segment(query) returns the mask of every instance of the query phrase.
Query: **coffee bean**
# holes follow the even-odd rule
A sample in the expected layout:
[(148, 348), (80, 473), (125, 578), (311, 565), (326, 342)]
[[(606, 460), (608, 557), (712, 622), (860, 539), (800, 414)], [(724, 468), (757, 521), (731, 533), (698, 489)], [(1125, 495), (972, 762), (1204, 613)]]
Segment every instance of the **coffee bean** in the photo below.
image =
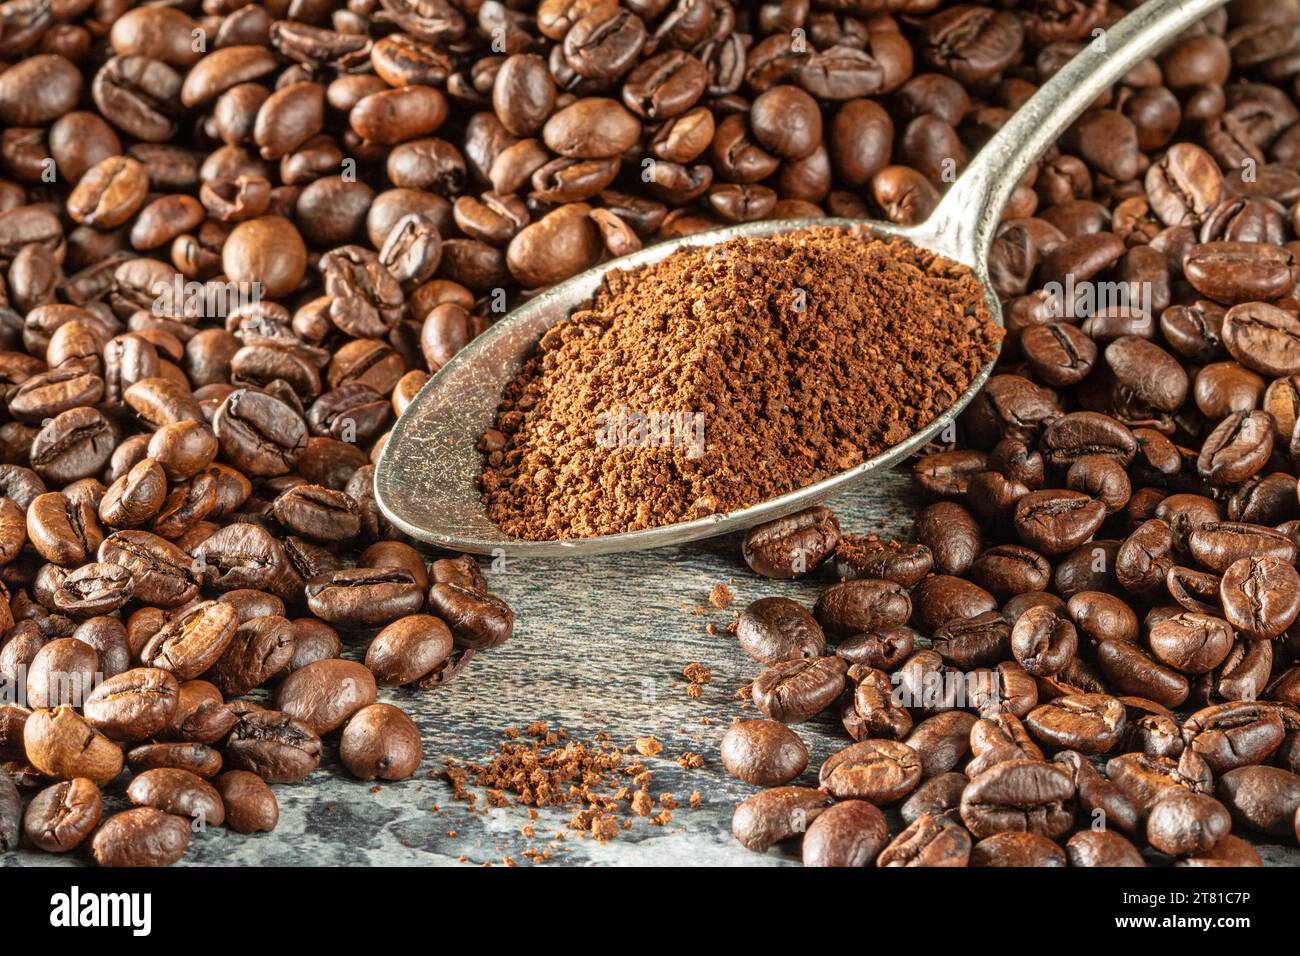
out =
[(188, 848), (190, 837), (190, 825), (188, 821), (151, 807), (139, 807), (110, 816), (95, 833), (91, 843), (91, 852), (98, 865), (113, 867), (168, 866), (183, 858)]
[(832, 585), (819, 596), (814, 611), (817, 620), (832, 637), (843, 637), (847, 635), (903, 625), (913, 612), (911, 602), (904, 587), (889, 581), (868, 579), (853, 579)]
[(221, 797), (213, 786), (195, 774), (181, 769), (160, 768), (146, 771), (134, 777), (127, 789), (127, 797), (138, 806), (150, 807), (194, 821), (200, 828), (207, 825), (218, 826), (225, 821), (225, 811)]
[(1289, 627), (1300, 612), (1300, 578), (1293, 565), (1272, 556), (1258, 559), (1242, 558), (1232, 563), (1224, 572), (1220, 586), (1220, 594), (1224, 615), (1230, 625), (1247, 638), (1266, 639), (1276, 637)]
[(1188, 716), (1183, 725), (1183, 737), (1189, 751), (1198, 755), (1214, 773), (1223, 773), (1240, 766), (1263, 761), (1282, 744), (1286, 731), (1282, 716), (1272, 705), (1243, 701), (1210, 706)]
[(71, 780), (77, 777), (85, 777), (101, 787), (117, 776), (123, 767), (123, 756), (120, 748), (88, 723), (70, 707), (60, 706), (51, 710), (43, 709), (34, 710), (25, 722), (23, 740), (27, 758), (38, 771), (57, 780)]
[(101, 794), (97, 786), (87, 778), (76, 778), (46, 787), (31, 800), (23, 817), (23, 833), (38, 848), (51, 853), (69, 852), (83, 842), (99, 824), (103, 810)]
[(982, 839), (972, 847), (969, 866), (976, 867), (1062, 867), (1067, 866), (1067, 854), (1051, 840), (1039, 834), (1027, 832), (1000, 832)]
[(1106, 753), (1117, 743), (1125, 727), (1126, 717), (1124, 707), (1118, 699), (1104, 695), (1083, 694), (1057, 698), (1030, 712), (1026, 718), (1026, 724), (1035, 737), (1048, 746), (1058, 749), (1070, 749), (1086, 754)]
[(476, 651), (491, 650), (508, 640), (513, 631), (513, 612), (504, 601), (479, 589), (473, 589), (452, 583), (434, 583), (428, 592), (428, 607), (449, 626), (457, 647)]
[(1077, 547), (1093, 536), (1107, 515), (1104, 504), (1082, 493), (1068, 490), (1045, 490), (1030, 493), (1021, 498), (1015, 508), (1014, 521), (1016, 532), (1026, 544), (1040, 552), (1051, 555), (1058, 555)]
[(234, 607), (223, 602), (207, 601), (195, 605), (183, 611), (154, 635), (141, 652), (141, 659), (148, 666), (162, 669), (186, 680), (197, 677), (219, 661), (233, 638), (238, 626), (238, 615)]
[(1174, 669), (1159, 664), (1138, 647), (1123, 641), (1108, 640), (1097, 646), (1097, 662), (1102, 675), (1118, 690), (1124, 693), (1147, 698), (1169, 707), (1177, 707), (1188, 697), (1189, 687), (1186, 677)]
[(994, 766), (973, 779), (963, 794), (960, 808), (961, 816), (973, 835), (980, 837), (1012, 831), (1032, 833), (1053, 838), (1067, 831), (1073, 822), (1073, 785), (1068, 775), (1053, 765), (1029, 760), (1011, 760)]
[(834, 515), (829, 509), (818, 507), (757, 526), (747, 534), (742, 549), (742, 553), (748, 565), (758, 573), (771, 578), (797, 578), (817, 567), (835, 550), (840, 541), (840, 529)]
[(819, 783), (839, 800), (862, 799), (874, 804), (892, 803), (909, 793), (920, 781), (922, 774), (921, 757), (910, 747), (900, 742), (888, 740), (865, 740), (853, 744), (828, 758), (819, 771)]
[(749, 605), (740, 615), (736, 623), (736, 635), (742, 649), (753, 658), (764, 664), (775, 664), (797, 658), (813, 658), (823, 656), (826, 651), (826, 642), (822, 627), (812, 615), (796, 602), (786, 598), (762, 598)]
[(134, 774), (161, 767), (167, 767), (188, 770), (205, 779), (213, 777), (221, 770), (223, 759), (220, 752), (205, 744), (193, 742), (165, 742), (139, 745), (127, 753), (127, 765)]
[(847, 800), (837, 803), (819, 815), (808, 828), (802, 842), (802, 861), (805, 866), (854, 867), (872, 866), (888, 841), (888, 830), (884, 816), (873, 804), (859, 800)]
[(725, 768), (738, 779), (759, 786), (778, 786), (789, 782), (801, 774), (808, 764), (808, 751), (797, 735), (782, 724), (772, 720), (742, 720), (734, 723), (723, 736), (720, 747), (721, 760)]
[(753, 681), (752, 696), (755, 706), (770, 718), (787, 724), (803, 722), (817, 715), (839, 697), (843, 688), (848, 665), (839, 657), (817, 657), (813, 658), (790, 660), (768, 667)]
[(298, 720), (317, 734), (327, 733), (337, 728), (361, 708), (374, 702), (376, 694), (375, 678), (367, 668), (352, 661), (338, 660), (326, 660), (313, 663), (293, 672), (278, 686), (275, 700), (277, 709)]
[(1173, 787), (1157, 799), (1149, 814), (1146, 829), (1147, 839), (1154, 848), (1174, 856), (1208, 853), (1228, 834), (1231, 824), (1228, 812), (1218, 801), (1206, 795), (1194, 793), (1180, 787)]
[(345, 767), (355, 776), (363, 780), (402, 780), (414, 774), (421, 760), (421, 736), (415, 724), (405, 712), (391, 704), (377, 703), (360, 708), (348, 721), (343, 729), (340, 741), (340, 757)]
[(758, 791), (736, 807), (732, 822), (732, 833), (742, 845), (755, 852), (764, 852), (772, 846), (793, 836), (804, 834), (810, 825), (834, 800), (825, 790), (807, 787), (785, 786)]
[(905, 827), (881, 853), (876, 862), (877, 867), (963, 867), (968, 865), (973, 843), (969, 832), (946, 817), (924, 814)]
[(859, 664), (888, 671), (893, 670), (911, 655), (915, 646), (916, 632), (907, 627), (897, 627), (875, 632), (869, 632), (848, 637), (837, 644), (835, 654), (851, 664)]
[(1236, 819), (1253, 829), (1273, 835), (1287, 837), (1293, 835), (1295, 815), (1300, 805), (1300, 776), (1277, 767), (1259, 766), (1244, 766), (1227, 772), (1217, 780), (1216, 794)]
[(1224, 620), (1210, 615), (1189, 612), (1173, 615), (1152, 626), (1149, 632), (1148, 641), (1152, 654), (1163, 663), (1184, 673), (1193, 674), (1206, 673), (1219, 665), (1231, 649), (1233, 641), (1232, 630)]
[(269, 710), (246, 713), (240, 717), (225, 743), (225, 760), (232, 768), (251, 771), (269, 783), (289, 783), (302, 779), (319, 765), (322, 750), (319, 736), (304, 723), (283, 712)]
[(279, 818), (279, 807), (272, 791), (260, 777), (254, 773), (242, 770), (232, 770), (218, 776), (213, 783), (220, 797), (225, 813), (225, 824), (231, 829), (244, 834), (260, 832), (269, 832), (275, 829)]
[(143, 667), (129, 670), (107, 679), (94, 688), (85, 701), (83, 713), (87, 722), (111, 739), (125, 741), (145, 740), (158, 734), (170, 724), (177, 708), (179, 696), (179, 686), (174, 676), (166, 670), (150, 667)]

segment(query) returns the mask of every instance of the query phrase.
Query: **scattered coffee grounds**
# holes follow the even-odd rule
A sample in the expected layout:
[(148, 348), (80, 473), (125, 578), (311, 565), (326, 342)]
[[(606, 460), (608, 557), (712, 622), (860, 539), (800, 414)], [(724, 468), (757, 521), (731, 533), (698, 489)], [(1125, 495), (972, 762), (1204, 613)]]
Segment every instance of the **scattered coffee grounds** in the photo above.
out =
[(717, 584), (711, 590), (709, 596), (709, 603), (714, 607), (718, 609), (724, 609), (730, 606), (734, 601), (734, 595), (730, 588), (723, 584)]
[(507, 533), (529, 539), (567, 538), (632, 531), (738, 509), (827, 478), (903, 440), (949, 407), (993, 356), (1003, 331), (991, 321), (979, 282), (970, 270), (899, 239), (873, 237), (860, 229), (827, 227), (771, 238), (737, 239), (708, 249), (684, 249), (644, 269), (610, 272), (589, 309), (579, 310), (548, 332), (505, 394), (494, 429), (483, 437), (487, 464), (479, 481), (489, 515)]
[[(504, 728), (506, 740), (484, 764), (447, 761), (445, 774), (456, 798), (476, 807), (480, 797), (469, 788), (483, 788), (488, 806), (503, 807), (512, 804), (529, 807), (529, 819), (537, 819), (536, 807), (575, 807), (567, 827), (603, 842), (617, 837), (620, 831), (629, 827), (633, 817), (648, 817), (651, 824), (664, 825), (672, 819), (669, 811), (677, 805), (671, 794), (659, 795), (662, 812), (651, 817), (656, 803), (649, 791), (653, 778), (651, 770), (629, 754), (637, 752), (647, 756), (661, 752), (663, 746), (653, 737), (639, 738), (634, 745), (619, 749), (605, 733), (597, 733), (589, 743), (571, 739), (564, 729), (552, 729), (544, 721), (535, 721), (522, 728)], [(693, 768), (678, 760), (684, 770)]]
[(684, 666), (682, 670), (682, 674), (689, 682), (697, 684), (706, 684), (712, 682), (712, 670), (704, 665), (697, 662), (692, 662)]

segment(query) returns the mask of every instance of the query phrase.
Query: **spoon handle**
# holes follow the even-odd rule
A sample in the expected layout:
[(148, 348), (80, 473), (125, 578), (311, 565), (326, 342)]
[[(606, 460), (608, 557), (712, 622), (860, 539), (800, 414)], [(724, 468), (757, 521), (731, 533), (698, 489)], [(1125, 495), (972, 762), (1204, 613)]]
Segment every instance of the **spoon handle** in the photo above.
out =
[(1224, 4), (1227, 0), (1149, 0), (1109, 28), (1096, 31), (1094, 38), (1009, 118), (977, 155), (945, 195), (929, 219), (918, 227), (919, 242), (945, 248), (954, 259), (982, 267), (1006, 204), (1025, 172), (1107, 88), (1120, 79), (1134, 65), (1192, 24)]

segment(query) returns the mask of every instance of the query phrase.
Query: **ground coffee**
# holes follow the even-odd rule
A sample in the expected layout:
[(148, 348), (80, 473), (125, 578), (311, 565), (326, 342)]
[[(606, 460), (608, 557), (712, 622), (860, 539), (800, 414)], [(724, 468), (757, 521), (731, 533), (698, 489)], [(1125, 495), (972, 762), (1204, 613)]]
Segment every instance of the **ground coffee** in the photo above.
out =
[(969, 269), (895, 238), (874, 238), (862, 230), (826, 227), (778, 237), (736, 239), (708, 249), (685, 249), (648, 268), (611, 272), (591, 304), (551, 330), (506, 392), (495, 427), (483, 436), (486, 466), (480, 482), (490, 517), (507, 533), (529, 539), (566, 538), (631, 531), (741, 508), (824, 479), (904, 439), (951, 405), (994, 354), (1003, 331), (991, 321), (980, 284)]

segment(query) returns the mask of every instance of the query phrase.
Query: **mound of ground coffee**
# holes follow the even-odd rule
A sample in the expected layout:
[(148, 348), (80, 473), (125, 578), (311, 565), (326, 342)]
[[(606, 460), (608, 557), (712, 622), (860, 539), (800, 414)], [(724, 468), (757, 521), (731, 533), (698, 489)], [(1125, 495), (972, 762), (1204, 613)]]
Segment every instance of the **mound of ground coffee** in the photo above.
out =
[(528, 539), (554, 539), (631, 531), (741, 508), (822, 480), (906, 438), (949, 407), (993, 356), (1003, 331), (990, 320), (980, 283), (969, 269), (898, 239), (876, 238), (857, 229), (817, 228), (786, 236), (735, 240), (711, 248), (682, 250), (654, 266), (609, 274), (591, 304), (551, 329), (507, 390), (494, 428), (482, 437), (487, 462), (480, 482), (489, 515), (505, 532)]

